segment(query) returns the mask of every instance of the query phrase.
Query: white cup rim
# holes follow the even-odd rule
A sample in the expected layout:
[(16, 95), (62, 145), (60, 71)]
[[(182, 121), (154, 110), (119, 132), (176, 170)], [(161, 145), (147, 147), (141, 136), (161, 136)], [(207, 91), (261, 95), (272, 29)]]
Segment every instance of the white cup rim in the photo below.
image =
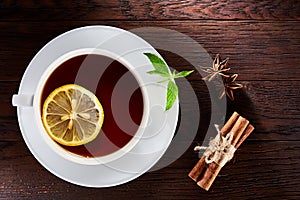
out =
[[(104, 164), (115, 160), (121, 157), (130, 151), (138, 142), (142, 136), (147, 125), (149, 116), (149, 107), (148, 94), (147, 90), (143, 86), (143, 80), (135, 70), (133, 66), (126, 60), (121, 56), (117, 55), (114, 53), (106, 50), (94, 48), (83, 48), (77, 49), (64, 54), (51, 63), (44, 72), (39, 81), (36, 91), (34, 95), (33, 104), (34, 115), (36, 123), (40, 131), (39, 131), (42, 137), (52, 150), (57, 154), (73, 162), (85, 165), (91, 165)], [(126, 67), (136, 79), (138, 83), (142, 93), (143, 101), (143, 113), (141, 122), (137, 131), (128, 143), (124, 146), (118, 150), (107, 155), (99, 157), (83, 157), (74, 153), (69, 152), (63, 148), (54, 141), (50, 137), (46, 131), (42, 123), (40, 106), (41, 106), (40, 100), (44, 85), (47, 79), (55, 69), (61, 65), (64, 62), (74, 57), (81, 55), (85, 55), (87, 54), (95, 54), (105, 56), (116, 60)]]

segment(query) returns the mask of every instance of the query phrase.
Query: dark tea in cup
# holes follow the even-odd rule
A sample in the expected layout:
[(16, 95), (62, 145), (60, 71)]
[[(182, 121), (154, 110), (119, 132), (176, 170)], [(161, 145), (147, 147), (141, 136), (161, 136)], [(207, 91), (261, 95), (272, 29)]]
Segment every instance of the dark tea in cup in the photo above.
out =
[(85, 54), (77, 55), (66, 60), (57, 66), (47, 79), (42, 90), (40, 103), (42, 112), (44, 102), (51, 92), (62, 85), (71, 84), (76, 84), (81, 86), (94, 93), (101, 103), (104, 111), (104, 120), (99, 134), (94, 140), (86, 144), (78, 146), (67, 146), (57, 143), (61, 147), (67, 151), (82, 157), (88, 157), (90, 158), (106, 156), (111, 154), (121, 149), (129, 143), (137, 132), (142, 121), (144, 107), (142, 90), (139, 83), (133, 73), (122, 63), (112, 58), (103, 55), (90, 53), (92, 54)]

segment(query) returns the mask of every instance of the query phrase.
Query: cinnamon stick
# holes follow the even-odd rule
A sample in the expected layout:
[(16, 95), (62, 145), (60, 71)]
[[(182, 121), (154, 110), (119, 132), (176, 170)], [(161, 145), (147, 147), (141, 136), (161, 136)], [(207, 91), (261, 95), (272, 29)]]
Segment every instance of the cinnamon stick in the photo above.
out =
[[(202, 178), (201, 176), (203, 173), (206, 166), (205, 158), (207, 157), (203, 156), (201, 158), (194, 167), (188, 175), (190, 178), (196, 182), (201, 178)], [(221, 130), (222, 133), (226, 135), (232, 128), (234, 126), (240, 115), (236, 112), (234, 112), (230, 118), (225, 124)]]
[(233, 127), (233, 128), (229, 131), (233, 133), (233, 139), (231, 144), (234, 146), (236, 145), (242, 135), (244, 131), (247, 127), (249, 123), (250, 122), (246, 119), (240, 116), (237, 121)]
[(208, 191), (212, 184), (216, 178), (222, 167), (221, 167), (217, 164), (214, 162), (212, 162), (206, 170), (204, 174), (202, 179), (201, 180), (197, 182), (197, 185), (201, 187), (207, 191)]
[(190, 178), (196, 182), (198, 181), (198, 179), (203, 171), (206, 165), (205, 158), (205, 156), (202, 156), (201, 158), (190, 172), (188, 175)]
[[(214, 163), (211, 163), (204, 173), (203, 178), (199, 181), (197, 183), (199, 186), (206, 190), (210, 190), (209, 189), (220, 171), (222, 167), (219, 165), (213, 162)], [(234, 146), (235, 146), (237, 142), (240, 138), (242, 134), (246, 128), (249, 123), (249, 121), (244, 118), (240, 116), (239, 116), (236, 122), (229, 132), (232, 132), (233, 134), (233, 140), (231, 144)], [(227, 133), (222, 133), (226, 136)]]
[(242, 136), (238, 142), (235, 146), (236, 149), (238, 149), (241, 144), (242, 144), (251, 133), (254, 129), (254, 128), (250, 123), (245, 130)]
[(238, 119), (240, 115), (236, 112), (234, 112), (227, 122), (225, 124), (221, 130), (223, 136), (224, 136), (228, 133), (229, 133), (232, 128)]
[[(226, 137), (225, 136), (229, 133), (233, 133), (233, 138), (231, 142), (231, 146), (232, 145), (237, 149), (246, 139), (251, 133), (254, 129), (254, 127), (250, 124), (248, 120), (242, 117), (236, 112), (233, 113), (233, 114), (221, 130), (222, 136)], [(202, 156), (201, 158), (189, 174), (189, 177), (195, 181), (201, 187), (206, 190), (210, 190), (209, 189), (219, 173), (222, 167), (217, 163), (213, 162), (208, 165), (208, 168), (205, 161), (206, 157)]]

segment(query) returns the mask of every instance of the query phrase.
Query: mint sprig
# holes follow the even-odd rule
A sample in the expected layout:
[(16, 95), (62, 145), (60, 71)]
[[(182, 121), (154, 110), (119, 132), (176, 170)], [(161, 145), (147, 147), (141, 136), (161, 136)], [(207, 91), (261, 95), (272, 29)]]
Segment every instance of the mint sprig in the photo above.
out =
[(164, 80), (159, 82), (164, 82), (168, 81), (165, 110), (168, 111), (173, 105), (177, 98), (178, 94), (178, 87), (174, 81), (173, 80), (173, 79), (185, 77), (192, 73), (195, 70), (187, 71), (182, 71), (177, 73), (175, 70), (171, 73), (169, 71), (168, 67), (164, 61), (161, 58), (154, 54), (150, 53), (144, 53), (148, 58), (152, 64), (155, 70), (149, 71), (147, 73), (155, 75), (157, 75), (167, 78)]

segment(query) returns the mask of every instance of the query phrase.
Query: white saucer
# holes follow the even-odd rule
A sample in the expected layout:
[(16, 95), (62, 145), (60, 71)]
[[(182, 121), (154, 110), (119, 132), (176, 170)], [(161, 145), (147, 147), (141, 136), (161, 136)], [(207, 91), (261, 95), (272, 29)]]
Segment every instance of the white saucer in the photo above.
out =
[[(109, 187), (125, 183), (138, 177), (149, 170), (163, 155), (170, 143), (173, 137), (178, 119), (179, 107), (178, 101), (176, 101), (173, 107), (167, 112), (164, 111), (165, 104), (166, 86), (156, 83), (162, 79), (157, 76), (146, 74), (142, 77), (147, 88), (150, 93), (149, 97), (150, 113), (149, 123), (141, 139), (130, 151), (122, 157), (114, 161), (105, 164), (89, 165), (83, 165), (68, 160), (55, 153), (45, 142), (45, 141), (38, 132), (37, 125), (32, 121), (34, 113), (32, 107), (18, 107), (18, 113), (19, 125), (24, 139), (31, 152), (40, 163), (48, 170), (60, 178), (72, 183), (83, 186), (92, 187)], [(150, 52), (160, 55), (150, 44), (133, 34), (124, 30), (107, 26), (87, 26), (64, 33), (51, 41), (38, 52), (29, 65), (22, 79), (19, 90), (19, 94), (34, 94), (37, 85), (43, 73), (52, 62), (61, 56), (71, 51), (83, 48), (100, 48), (122, 56), (125, 55), (127, 60), (134, 66), (143, 66), (135, 70), (151, 71), (153, 67), (143, 53)]]

